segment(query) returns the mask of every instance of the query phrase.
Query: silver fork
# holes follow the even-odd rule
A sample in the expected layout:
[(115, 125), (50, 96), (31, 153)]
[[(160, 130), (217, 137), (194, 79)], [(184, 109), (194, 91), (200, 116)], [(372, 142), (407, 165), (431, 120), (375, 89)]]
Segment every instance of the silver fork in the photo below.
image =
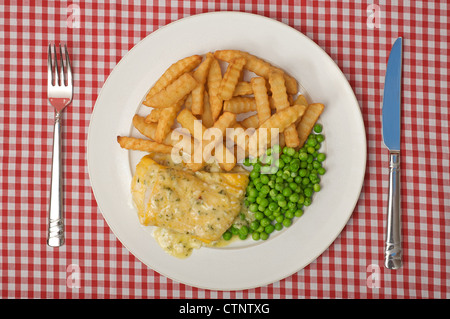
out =
[(54, 107), (55, 111), (52, 164), (51, 188), (48, 227), (47, 244), (52, 247), (58, 247), (64, 245), (64, 222), (63, 199), (63, 177), (61, 149), (62, 142), (61, 135), (61, 121), (62, 113), (66, 106), (72, 102), (73, 91), (72, 74), (67, 46), (64, 44), (64, 51), (60, 43), (59, 48), (60, 63), (58, 63), (56, 44), (49, 44), (48, 49), (48, 97), (50, 104)]

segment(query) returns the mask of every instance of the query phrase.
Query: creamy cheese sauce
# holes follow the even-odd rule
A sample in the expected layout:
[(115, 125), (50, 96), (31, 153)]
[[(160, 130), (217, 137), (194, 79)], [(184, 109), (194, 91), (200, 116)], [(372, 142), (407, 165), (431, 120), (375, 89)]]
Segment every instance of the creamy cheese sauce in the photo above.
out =
[(239, 170), (235, 173), (219, 173), (216, 165), (210, 165), (206, 171), (193, 172), (185, 169), (180, 165), (173, 164), (167, 156), (163, 157), (159, 156), (150, 160), (144, 158), (133, 179), (132, 192), (138, 211), (139, 219), (142, 224), (157, 226), (153, 234), (156, 241), (168, 254), (180, 258), (185, 258), (191, 255), (193, 250), (203, 246), (222, 247), (230, 242), (222, 239), (222, 234), (238, 219), (243, 207), (243, 200), (248, 182), (248, 173), (244, 170)]
[(169, 229), (161, 227), (158, 227), (154, 230), (153, 235), (157, 242), (164, 251), (173, 256), (181, 259), (189, 257), (192, 253), (194, 249), (198, 249), (202, 246), (202, 242), (196, 239), (191, 236), (179, 233)]

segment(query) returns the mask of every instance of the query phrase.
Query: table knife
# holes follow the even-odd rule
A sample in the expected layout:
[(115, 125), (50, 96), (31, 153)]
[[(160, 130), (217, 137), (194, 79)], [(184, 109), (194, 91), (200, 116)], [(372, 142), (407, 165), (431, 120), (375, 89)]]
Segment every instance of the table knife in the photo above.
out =
[(384, 145), (389, 149), (389, 185), (388, 190), (387, 217), (385, 244), (385, 267), (389, 269), (399, 269), (402, 265), (401, 223), (400, 180), (400, 153), (401, 121), (401, 89), (402, 57), (402, 38), (400, 37), (394, 42), (389, 56), (385, 78), (382, 112), (382, 130)]

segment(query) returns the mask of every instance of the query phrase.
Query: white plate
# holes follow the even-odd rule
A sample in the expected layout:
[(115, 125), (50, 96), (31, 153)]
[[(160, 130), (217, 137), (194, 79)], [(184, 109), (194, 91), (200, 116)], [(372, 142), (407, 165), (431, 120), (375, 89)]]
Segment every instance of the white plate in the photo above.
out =
[[(243, 13), (219, 12), (192, 16), (170, 24), (150, 34), (129, 51), (114, 69), (101, 90), (93, 111), (88, 136), (88, 168), (93, 191), (100, 209), (110, 228), (127, 249), (146, 265), (159, 273), (179, 282), (201, 288), (219, 290), (238, 290), (266, 285), (282, 279), (302, 269), (321, 255), (333, 242), (343, 229), (350, 217), (358, 200), (364, 178), (366, 161), (366, 143), (364, 126), (358, 103), (350, 86), (345, 77), (330, 57), (316, 44), (298, 31), (284, 24), (261, 16)], [(290, 227), (264, 242), (250, 239), (246, 242), (233, 244), (225, 248), (203, 248), (194, 251), (190, 258), (181, 260), (167, 254), (159, 247), (149, 231), (139, 224), (130, 194), (130, 185), (137, 152), (129, 152), (120, 148), (116, 141), (116, 136), (134, 134), (131, 121), (148, 89), (171, 64), (180, 59), (193, 54), (201, 54), (219, 49), (237, 49), (250, 52), (286, 70), (300, 81), (303, 92), (307, 92), (311, 101), (325, 104), (326, 108), (320, 120), (324, 125), (327, 158), (325, 164), (327, 171), (321, 180), (322, 190), (314, 195), (313, 204), (305, 210), (305, 214)]]

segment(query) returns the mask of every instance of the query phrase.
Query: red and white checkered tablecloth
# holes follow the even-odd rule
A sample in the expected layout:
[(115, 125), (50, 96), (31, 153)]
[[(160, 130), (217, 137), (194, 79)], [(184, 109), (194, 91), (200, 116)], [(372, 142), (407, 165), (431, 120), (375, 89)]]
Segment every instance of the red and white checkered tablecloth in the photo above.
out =
[[(445, 1), (400, 1), (398, 5), (387, 1), (239, 1), (178, 1), (109, 1), (105, 3), (69, 1), (45, 2), (33, 5), (0, 4), (0, 209), (0, 298), (289, 298), (435, 298), (450, 298), (449, 232), (450, 228), (449, 122), (449, 4)], [(286, 23), (308, 36), (324, 49), (340, 67), (353, 88), (361, 108), (366, 128), (368, 147), (367, 169), (363, 189), (353, 215), (339, 237), (318, 259), (294, 275), (264, 287), (241, 291), (213, 291), (199, 289), (175, 282), (157, 273), (140, 262), (117, 240), (101, 215), (92, 192), (87, 171), (86, 145), (89, 120), (98, 94), (106, 78), (123, 55), (151, 32), (175, 20), (200, 13), (225, 10), (255, 13)], [(400, 35), (404, 40), (402, 143), (402, 187), (404, 267), (394, 272), (383, 267), (385, 211), (387, 188), (387, 150), (383, 147), (381, 129), (381, 103), (387, 59), (393, 40)], [(47, 216), (51, 163), (51, 151), (54, 113), (47, 100), (47, 45), (52, 41), (68, 43), (76, 80), (74, 100), (64, 115), (64, 139), (66, 244), (57, 250), (46, 245)], [(74, 269), (80, 271), (80, 287), (71, 284), (70, 275)], [(380, 281), (375, 285), (371, 275), (378, 271)]]

